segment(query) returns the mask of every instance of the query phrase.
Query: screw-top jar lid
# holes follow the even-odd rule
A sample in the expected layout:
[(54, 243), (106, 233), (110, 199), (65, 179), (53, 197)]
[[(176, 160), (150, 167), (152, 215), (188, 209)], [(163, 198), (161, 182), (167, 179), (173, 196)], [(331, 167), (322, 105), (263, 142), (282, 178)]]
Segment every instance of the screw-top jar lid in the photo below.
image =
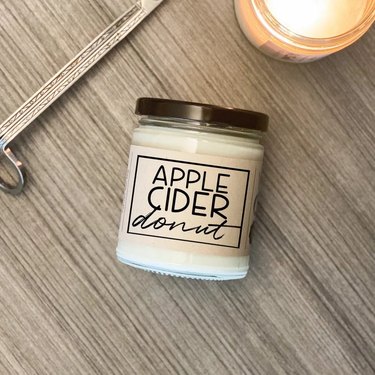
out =
[(142, 116), (151, 116), (155, 117), (183, 119), (201, 122), (210, 125), (222, 127), (239, 127), (239, 128), (266, 132), (268, 127), (269, 118), (266, 114), (257, 112), (233, 108), (229, 108), (199, 103), (163, 99), (153, 98), (141, 98), (137, 100), (136, 109), (136, 114)]

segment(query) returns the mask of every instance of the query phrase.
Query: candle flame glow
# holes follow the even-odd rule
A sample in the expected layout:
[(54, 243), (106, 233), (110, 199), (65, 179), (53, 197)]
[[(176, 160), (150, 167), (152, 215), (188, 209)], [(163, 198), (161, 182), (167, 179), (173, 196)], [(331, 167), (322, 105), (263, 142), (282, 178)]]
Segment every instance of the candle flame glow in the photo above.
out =
[(323, 38), (330, 37), (342, 34), (355, 27), (365, 12), (367, 0), (265, 0), (266, 5), (274, 17), (284, 26), (293, 32), (307, 37), (318, 38)]

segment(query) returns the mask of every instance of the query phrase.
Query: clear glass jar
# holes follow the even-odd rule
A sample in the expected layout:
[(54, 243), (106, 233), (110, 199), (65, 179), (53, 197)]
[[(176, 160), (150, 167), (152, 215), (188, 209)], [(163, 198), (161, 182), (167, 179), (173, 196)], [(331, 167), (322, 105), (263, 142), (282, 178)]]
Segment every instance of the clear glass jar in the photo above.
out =
[(375, 0), (370, 0), (235, 0), (235, 7), (240, 26), (247, 37), (256, 47), (266, 54), (277, 59), (290, 62), (309, 62), (320, 59), (326, 56), (344, 49), (359, 39), (371, 27), (375, 17)]
[(176, 276), (212, 280), (227, 280), (245, 277), (249, 269), (250, 231), (253, 222), (264, 150), (260, 142), (263, 134), (267, 130), (268, 117), (260, 113), (217, 107), (203, 104), (144, 98), (137, 102), (137, 114), (141, 115), (140, 126), (135, 129), (128, 165), (128, 176), (117, 253), (118, 259), (125, 264), (146, 270)]

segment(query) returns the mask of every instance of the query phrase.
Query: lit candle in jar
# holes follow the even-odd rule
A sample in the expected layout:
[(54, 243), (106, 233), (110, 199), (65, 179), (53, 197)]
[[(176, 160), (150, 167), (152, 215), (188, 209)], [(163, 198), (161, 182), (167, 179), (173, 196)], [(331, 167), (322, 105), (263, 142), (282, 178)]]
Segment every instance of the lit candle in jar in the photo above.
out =
[(361, 37), (370, 27), (374, 20), (375, 8), (375, 0), (235, 0), (237, 16), (244, 32), (253, 44), (265, 53), (282, 60), (297, 62), (306, 62), (316, 60), (345, 48)]

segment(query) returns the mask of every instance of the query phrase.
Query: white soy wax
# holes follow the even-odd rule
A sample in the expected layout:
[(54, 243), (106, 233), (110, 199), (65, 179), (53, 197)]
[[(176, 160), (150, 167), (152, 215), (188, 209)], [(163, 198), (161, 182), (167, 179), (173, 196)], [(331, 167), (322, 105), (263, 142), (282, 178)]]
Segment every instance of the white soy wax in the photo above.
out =
[(264, 0), (269, 10), (278, 22), (288, 29), (296, 34), (306, 37), (313, 38), (331, 38), (345, 33), (355, 27), (359, 23), (365, 12), (367, 4), (367, 0)]
[[(151, 99), (140, 99), (137, 112), (148, 117), (141, 120), (141, 125), (134, 131), (122, 220), (117, 255), (120, 261), (134, 267), (175, 276), (212, 280), (227, 280), (245, 277), (249, 269), (250, 231), (253, 222), (264, 150), (260, 142), (262, 131), (266, 130), (267, 116), (248, 111), (248, 124), (243, 123), (242, 128), (221, 124), (207, 124), (201, 111), (216, 111), (227, 116), (226, 122), (241, 120), (234, 115), (230, 118), (233, 110), (199, 104)], [(178, 119), (174, 117), (182, 114), (192, 118)], [(242, 118), (246, 120), (246, 112), (242, 111)], [(256, 130), (251, 129), (251, 119)], [(141, 107), (144, 102), (150, 107)]]

